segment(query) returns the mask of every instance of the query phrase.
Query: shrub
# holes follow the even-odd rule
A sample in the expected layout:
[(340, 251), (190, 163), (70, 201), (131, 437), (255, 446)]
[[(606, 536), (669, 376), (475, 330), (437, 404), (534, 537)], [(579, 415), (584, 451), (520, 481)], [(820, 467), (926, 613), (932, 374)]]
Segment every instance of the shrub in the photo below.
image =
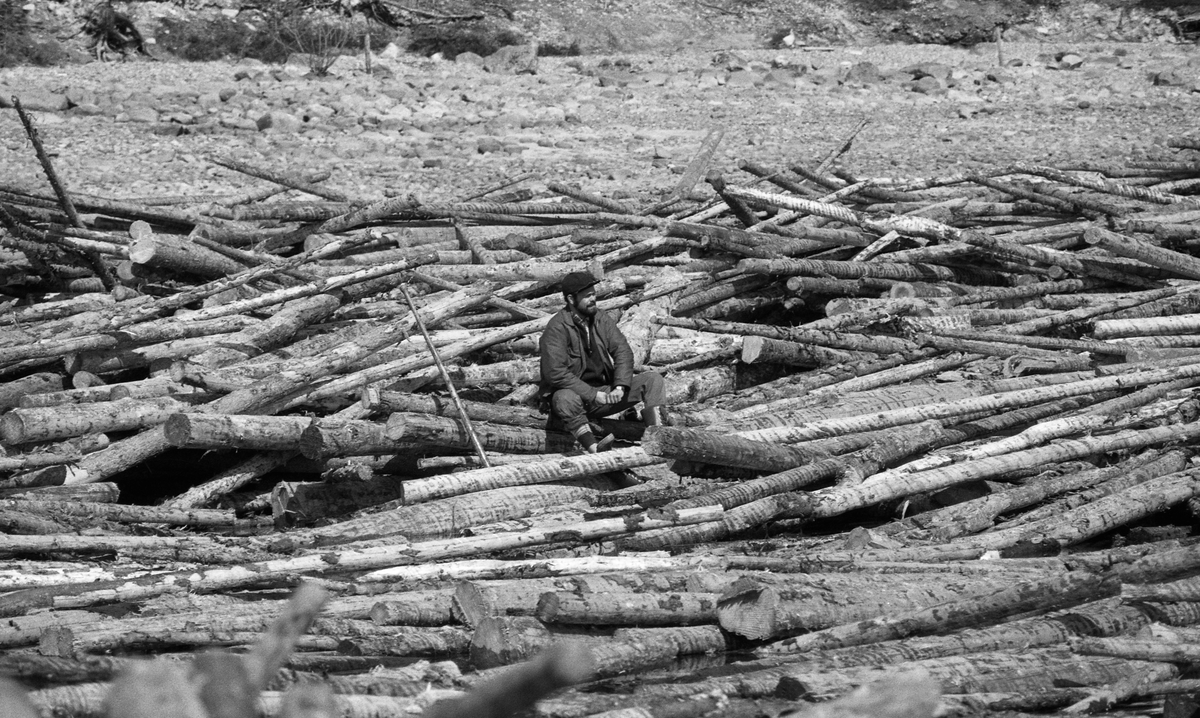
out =
[(582, 54), (581, 48), (578, 40), (574, 40), (568, 44), (562, 44), (550, 42), (538, 44), (538, 55), (543, 56), (578, 56)]
[(419, 54), (430, 55), (440, 52), (446, 57), (452, 59), (462, 52), (472, 52), (485, 57), (505, 46), (521, 44), (526, 40), (520, 33), (507, 26), (501, 26), (494, 22), (484, 20), (441, 24), (418, 25), (412, 28), (408, 50)]
[[(164, 18), (155, 38), (158, 47), (182, 59), (189, 61), (211, 61), (250, 54), (246, 51), (257, 44), (257, 37), (260, 33), (243, 23), (221, 16), (214, 18), (198, 18), (186, 21)], [(287, 54), (285, 49), (281, 55), (285, 58)]]
[(10, 67), (22, 64), (29, 64), (43, 66), (57, 64), (65, 58), (65, 53), (59, 44), (53, 41), (39, 41), (32, 38), (25, 11), (17, 0), (0, 0), (0, 67)]

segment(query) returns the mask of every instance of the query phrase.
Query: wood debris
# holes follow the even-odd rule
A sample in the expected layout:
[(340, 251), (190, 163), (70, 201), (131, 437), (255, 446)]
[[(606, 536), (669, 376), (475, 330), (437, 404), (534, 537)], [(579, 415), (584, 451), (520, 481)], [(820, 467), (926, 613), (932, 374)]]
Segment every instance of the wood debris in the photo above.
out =
[[(721, 714), (975, 714), (991, 710), (1090, 713), (1200, 694), (1185, 671), (1200, 658), (1197, 521), (1200, 470), (1193, 459), (1200, 432), (1200, 202), (1186, 193), (1200, 170), (1195, 144), (1181, 138), (1163, 161), (1047, 167), (1021, 162), (933, 178), (856, 179), (829, 157), (813, 166), (740, 164), (744, 177), (710, 168), (719, 129), (709, 134), (677, 186), (654, 198), (612, 200), (559, 180), (514, 193), (530, 176), (436, 203), (405, 195), (365, 204), (304, 174), (212, 160), (319, 200), (241, 196), (203, 204), (133, 204), (70, 193), (35, 142), (54, 192), (0, 187), (0, 377), (0, 616), (0, 669), (18, 682), (0, 684), (18, 715), (308, 716), (510, 715), (531, 705), (542, 716)], [(570, 270), (594, 273), (602, 307), (619, 315), (640, 366), (660, 370), (668, 380), (668, 425), (643, 432), (633, 415), (606, 422), (618, 445), (595, 455), (578, 452), (570, 436), (549, 430), (538, 397), (537, 333), (560, 304), (555, 282)]]

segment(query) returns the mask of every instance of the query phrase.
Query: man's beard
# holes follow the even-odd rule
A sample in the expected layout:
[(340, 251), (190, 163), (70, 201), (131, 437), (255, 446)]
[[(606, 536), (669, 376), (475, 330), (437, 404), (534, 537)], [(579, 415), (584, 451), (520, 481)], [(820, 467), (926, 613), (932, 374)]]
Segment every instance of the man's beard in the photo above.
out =
[(597, 307), (595, 303), (588, 303), (584, 304), (577, 304), (576, 307), (577, 311), (582, 315), (586, 317), (594, 317), (597, 311)]

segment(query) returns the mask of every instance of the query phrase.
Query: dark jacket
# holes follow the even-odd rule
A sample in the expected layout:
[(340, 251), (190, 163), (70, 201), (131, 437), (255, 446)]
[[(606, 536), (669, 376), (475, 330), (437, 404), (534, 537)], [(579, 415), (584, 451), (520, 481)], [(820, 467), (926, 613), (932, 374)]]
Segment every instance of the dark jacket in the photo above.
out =
[[(587, 401), (594, 400), (598, 388), (589, 385), (581, 380), (586, 364), (586, 348), (582, 329), (576, 324), (575, 315), (566, 307), (552, 317), (543, 331), (540, 341), (540, 359), (541, 387), (544, 395), (562, 389), (571, 389)], [(602, 309), (594, 317), (593, 324), (598, 345), (611, 361), (613, 369), (613, 386), (630, 387), (633, 375), (633, 355), (628, 343), (614, 321)]]

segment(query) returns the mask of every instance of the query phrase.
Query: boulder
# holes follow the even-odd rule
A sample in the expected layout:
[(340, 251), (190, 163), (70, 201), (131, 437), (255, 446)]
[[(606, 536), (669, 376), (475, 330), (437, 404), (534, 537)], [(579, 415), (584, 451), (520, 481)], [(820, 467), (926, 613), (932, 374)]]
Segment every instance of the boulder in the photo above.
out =
[(466, 51), (455, 56), (454, 61), (456, 64), (469, 65), (481, 68), (485, 66), (485, 58), (474, 52)]
[(918, 93), (928, 95), (940, 95), (945, 93), (945, 87), (940, 81), (933, 77), (928, 75), (916, 80), (912, 84), (912, 90)]
[(856, 63), (850, 66), (843, 79), (843, 84), (852, 85), (872, 85), (882, 81), (882, 75), (879, 69), (874, 63), (865, 61)]
[(738, 70), (731, 72), (727, 78), (725, 83), (727, 87), (752, 87), (761, 84), (764, 78), (764, 73), (754, 71), (747, 69), (745, 70)]
[(495, 74), (536, 74), (538, 65), (537, 44), (527, 44), (525, 45), (510, 45), (501, 48), (486, 58), (483, 65), (484, 69)]
[(156, 123), (159, 119), (158, 113), (155, 109), (145, 106), (136, 105), (127, 108), (116, 117), (114, 121), (121, 122)]
[(293, 133), (299, 131), (302, 125), (302, 121), (294, 115), (280, 110), (271, 110), (259, 117), (256, 121), (256, 127), (261, 133), (269, 130), (282, 133)]
[(46, 112), (59, 112), (68, 109), (70, 102), (67, 95), (40, 90), (26, 90), (11, 92), (6, 90), (0, 93), (0, 107), (8, 108), (13, 106), (10, 97), (15, 95), (24, 109), (31, 111)]

